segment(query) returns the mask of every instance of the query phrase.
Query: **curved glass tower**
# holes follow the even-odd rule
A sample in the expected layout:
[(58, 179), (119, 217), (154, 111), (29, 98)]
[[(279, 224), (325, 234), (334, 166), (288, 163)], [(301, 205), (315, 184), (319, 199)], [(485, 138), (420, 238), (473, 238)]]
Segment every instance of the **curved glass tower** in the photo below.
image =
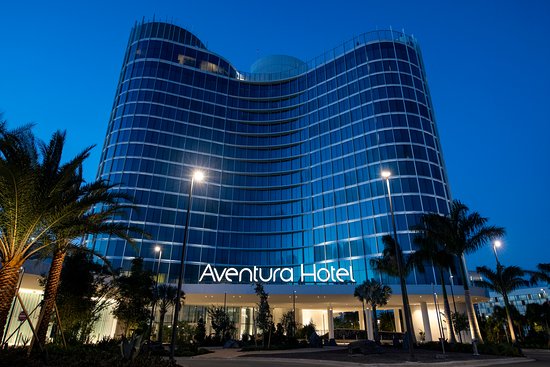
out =
[[(294, 269), (292, 283), (310, 283), (299, 278), (300, 272), (329, 267), (352, 269), (355, 282), (381, 277), (385, 283), (398, 284), (398, 279), (388, 279), (372, 270), (369, 260), (381, 254), (383, 236), (392, 232), (387, 193), (380, 172), (386, 169), (392, 172), (391, 184), (399, 242), (406, 252), (414, 249), (409, 228), (426, 212), (447, 213), (450, 195), (421, 54), (416, 39), (396, 31), (380, 31), (367, 33), (307, 63), (289, 56), (272, 56), (255, 62), (252, 73), (239, 72), (224, 58), (208, 50), (200, 40), (188, 31), (171, 24), (149, 22), (136, 25), (132, 31), (125, 56), (97, 177), (121, 184), (118, 189), (134, 197), (137, 208), (118, 220), (144, 228), (152, 237), (137, 239), (137, 246), (131, 246), (121, 239), (102, 236), (94, 238), (91, 246), (108, 257), (116, 266), (128, 267), (132, 257), (141, 256), (156, 270), (157, 255), (153, 247), (161, 245), (160, 274), (164, 281), (175, 282), (179, 269), (191, 174), (197, 167), (205, 171), (205, 181), (194, 186), (184, 276), (185, 284), (196, 284), (208, 265), (220, 273), (226, 268), (289, 268)], [(422, 273), (413, 271), (406, 281), (411, 285), (428, 285), (436, 282), (432, 270)], [(200, 284), (212, 282), (213, 277), (205, 277)], [(271, 282), (282, 283), (279, 276)]]

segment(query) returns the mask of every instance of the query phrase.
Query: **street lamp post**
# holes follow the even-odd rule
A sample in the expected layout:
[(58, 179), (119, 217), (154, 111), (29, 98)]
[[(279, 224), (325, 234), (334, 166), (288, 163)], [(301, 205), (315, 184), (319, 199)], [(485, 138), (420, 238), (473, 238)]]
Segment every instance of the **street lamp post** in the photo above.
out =
[(394, 240), (397, 264), (399, 279), (400, 277), (400, 284), (406, 325), (407, 331), (409, 356), (411, 360), (415, 359), (413, 345), (414, 336), (412, 322), (412, 317), (408, 297), (407, 289), (403, 271), (402, 254), (398, 244), (397, 232), (394, 212), (389, 179), (391, 175), (391, 171), (382, 171), (381, 175), (386, 182), (388, 193), (388, 198), (392, 222)]
[(177, 292), (175, 308), (173, 320), (171, 340), (170, 351), (170, 359), (174, 361), (175, 344), (177, 333), (177, 327), (181, 305), (180, 300), (181, 298), (184, 269), (185, 254), (188, 237), (192, 200), (192, 192), (195, 181), (200, 183), (204, 178), (204, 173), (198, 170), (193, 173), (190, 184), (188, 198), (188, 203), (185, 227), (184, 230), (184, 236), (182, 246), (179, 275), (178, 280)]
[(503, 243), (499, 240), (495, 240), (493, 244), (493, 249), (496, 261), (497, 267), (501, 266), (500, 265), (500, 264), (497, 252), (497, 248), (500, 248), (502, 244)]
[(162, 250), (160, 246), (155, 246), (155, 252), (158, 252), (159, 254), (157, 261), (157, 266), (156, 281), (157, 293), (158, 291), (158, 287), (159, 279), (160, 269), (162, 254)]
[(159, 253), (158, 259), (157, 262), (157, 270), (155, 284), (156, 297), (152, 305), (151, 310), (150, 320), (149, 327), (149, 335), (148, 340), (150, 341), (151, 338), (152, 328), (154, 316), (155, 307), (159, 297), (158, 288), (159, 277), (160, 267), (160, 262), (162, 254), (161, 247), (157, 245), (156, 247), (155, 245), (154, 251)]
[(293, 294), (293, 318), (292, 333), (292, 337), (295, 337), (296, 335), (296, 327), (297, 329), (296, 322), (296, 302), (295, 304), (296, 298), (296, 292), (294, 289)]

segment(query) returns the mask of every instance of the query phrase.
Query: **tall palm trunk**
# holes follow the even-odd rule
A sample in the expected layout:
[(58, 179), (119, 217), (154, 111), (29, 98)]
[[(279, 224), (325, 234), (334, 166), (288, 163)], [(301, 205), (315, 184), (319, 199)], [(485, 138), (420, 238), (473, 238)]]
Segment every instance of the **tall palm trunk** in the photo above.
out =
[(505, 307), (506, 314), (507, 318), (508, 326), (510, 333), (512, 344), (515, 344), (517, 340), (516, 339), (513, 323), (510, 312), (510, 308), (508, 296), (505, 291), (504, 293), (503, 291), (503, 296)]
[(161, 308), (160, 310), (159, 329), (158, 338), (158, 342), (162, 343), (163, 341), (163, 331), (164, 321), (165, 315), (167, 311), (165, 308)]
[(9, 263), (2, 264), (2, 268), (0, 268), (0, 331), (3, 332), (8, 318), (12, 302), (16, 294), (18, 280), (19, 278), (19, 271), (21, 264), (13, 263)]
[[(63, 263), (67, 252), (61, 249), (57, 249), (54, 253), (51, 266), (50, 267), (44, 291), (44, 297), (38, 321), (37, 334), (38, 342), (42, 345), (44, 345), (46, 341), (47, 332), (54, 307), (58, 291)], [(35, 340), (32, 341), (31, 348), (35, 341)]]
[(372, 306), (373, 322), (373, 326), (374, 338), (375, 342), (379, 343), (380, 341), (378, 326), (377, 314), (376, 310), (376, 306), (374, 303)]
[(451, 311), (446, 288), (444, 273), (442, 268), (438, 267), (439, 271), (442, 290), (442, 294), (444, 302), (444, 309), (447, 322), (449, 329), (450, 339), (450, 343), (456, 343), (456, 338), (454, 333), (454, 329), (452, 319)]
[(364, 323), (365, 331), (365, 339), (368, 339), (367, 316), (365, 308), (365, 302), (363, 299), (362, 303), (362, 307)]
[(466, 306), (467, 315), (468, 317), (470, 330), (472, 338), (477, 340), (479, 343), (483, 343), (483, 339), (480, 332), (479, 326), (473, 305), (470, 294), (469, 284), (469, 280), (467, 274), (465, 266), (464, 258), (462, 255), (459, 261), (459, 266), (463, 282), (464, 294)]

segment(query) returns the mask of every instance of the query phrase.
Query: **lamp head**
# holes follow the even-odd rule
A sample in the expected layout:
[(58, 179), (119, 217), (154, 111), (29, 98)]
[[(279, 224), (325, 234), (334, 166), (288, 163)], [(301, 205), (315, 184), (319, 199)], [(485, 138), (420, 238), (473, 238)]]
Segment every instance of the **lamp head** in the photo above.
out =
[(194, 170), (193, 177), (194, 181), (199, 182), (203, 181), (204, 179), (204, 173), (200, 170), (196, 170), (195, 172)]
[(157, 245), (156, 247), (155, 245), (154, 251), (156, 252), (160, 252), (161, 251), (161, 247)]
[(387, 179), (391, 176), (391, 172), (388, 170), (383, 170), (381, 173), (382, 178)]
[(502, 242), (499, 240), (495, 240), (494, 243), (495, 248), (500, 248), (502, 246)]

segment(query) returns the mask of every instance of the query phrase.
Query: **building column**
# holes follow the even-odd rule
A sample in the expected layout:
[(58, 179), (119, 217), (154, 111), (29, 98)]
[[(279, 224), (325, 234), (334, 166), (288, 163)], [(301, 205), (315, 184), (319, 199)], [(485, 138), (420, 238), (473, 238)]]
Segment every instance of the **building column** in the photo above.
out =
[(396, 332), (402, 332), (402, 328), (400, 316), (399, 310), (401, 310), (397, 308), (393, 310), (394, 314), (395, 326)]
[(334, 324), (333, 311), (332, 307), (330, 307), (327, 309), (328, 333), (328, 337), (329, 339), (333, 339), (334, 337)]
[(367, 325), (368, 327), (367, 332), (367, 336), (369, 340), (374, 340), (373, 324), (372, 311), (371, 309), (367, 309), (366, 311), (367, 319)]
[(296, 308), (295, 309), (295, 317), (296, 327), (298, 327), (300, 325), (304, 326), (303, 325), (303, 318), (302, 309)]
[(426, 341), (433, 341), (433, 337), (432, 336), (430, 323), (428, 313), (427, 303), (425, 302), (421, 302), (420, 304), (424, 330), (425, 334)]
[[(364, 313), (362, 308), (361, 308), (358, 313), (359, 315), (359, 328), (360, 330), (364, 330), (365, 326), (365, 312), (367, 312), (366, 308)], [(366, 329), (365, 332), (365, 336), (367, 332), (367, 330)], [(368, 327), (367, 328), (368, 330)]]

